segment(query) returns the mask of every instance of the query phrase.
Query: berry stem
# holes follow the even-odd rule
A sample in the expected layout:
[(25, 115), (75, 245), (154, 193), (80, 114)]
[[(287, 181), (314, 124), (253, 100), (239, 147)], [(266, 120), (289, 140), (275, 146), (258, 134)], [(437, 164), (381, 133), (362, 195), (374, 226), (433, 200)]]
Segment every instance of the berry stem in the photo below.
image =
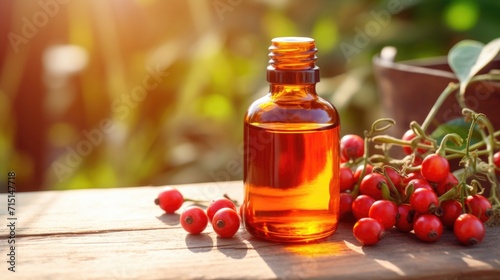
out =
[[(454, 133), (449, 133), (451, 134), (446, 134), (443, 138), (437, 151), (436, 150), (436, 154), (438, 154), (443, 157), (446, 157), (446, 145), (449, 140), (453, 141), (457, 146), (461, 146), (463, 142), (463, 140), (458, 134)], [(471, 137), (467, 138), (470, 139), (470, 138)], [(471, 142), (469, 141), (468, 141), (469, 143)]]
[[(389, 187), (390, 191), (390, 193), (394, 194), (395, 198), (393, 200), (391, 195), (390, 199), (391, 198), (397, 205), (400, 205), (402, 202), (401, 197), (398, 190), (397, 189), (387, 173), (387, 171), (384, 167), (383, 172), (383, 174), (386, 179), (388, 187)], [(388, 164), (387, 168), (391, 168), (397, 172), (399, 171), (395, 168), (389, 165)]]
[(228, 199), (233, 202), (233, 205), (234, 203), (236, 207), (237, 206), (239, 205), (237, 200), (235, 200), (230, 197), (229, 196), (229, 195), (225, 193), (223, 196), (224, 198)]
[(358, 179), (351, 192), (351, 196), (358, 197), (360, 184), (366, 173), (366, 169), (367, 165), (370, 161), (369, 152), (369, 143), (377, 132), (381, 132), (386, 130), (395, 124), (395, 120), (388, 118), (381, 118), (374, 121), (371, 127), (370, 131), (364, 131), (364, 151), (363, 155), (361, 159), (363, 166), (362, 171)]
[(427, 130), (432, 121), (435, 117), (438, 111), (441, 107), (444, 102), (450, 94), (454, 92), (459, 88), (459, 84), (454, 83), (450, 83), (441, 94), (429, 112), (429, 113), (423, 123), (422, 123), (421, 127), (423, 131)]

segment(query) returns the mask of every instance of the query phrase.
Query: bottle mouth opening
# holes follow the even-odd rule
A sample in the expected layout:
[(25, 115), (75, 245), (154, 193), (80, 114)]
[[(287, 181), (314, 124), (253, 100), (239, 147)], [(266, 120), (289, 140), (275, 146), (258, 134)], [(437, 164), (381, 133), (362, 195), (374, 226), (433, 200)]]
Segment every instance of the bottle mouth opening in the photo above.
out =
[(275, 42), (314, 42), (314, 39), (307, 37), (276, 37), (278, 38), (274, 38), (270, 41), (274, 43)]

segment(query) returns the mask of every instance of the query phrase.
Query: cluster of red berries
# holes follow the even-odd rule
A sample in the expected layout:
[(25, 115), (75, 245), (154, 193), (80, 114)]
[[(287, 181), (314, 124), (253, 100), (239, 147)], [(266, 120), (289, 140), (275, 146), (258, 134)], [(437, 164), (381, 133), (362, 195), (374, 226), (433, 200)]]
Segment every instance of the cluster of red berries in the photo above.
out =
[[(340, 194), (340, 214), (342, 218), (347, 218), (350, 214), (356, 221), (353, 228), (353, 234), (358, 241), (365, 245), (372, 245), (378, 243), (386, 231), (394, 227), (403, 232), (413, 232), (418, 239), (428, 242), (434, 242), (441, 238), (444, 228), (452, 230), (458, 241), (466, 245), (471, 245), (481, 242), (485, 235), (485, 223), (493, 213), (490, 201), (479, 193), (469, 195), (463, 200), (463, 204), (454, 197), (447, 199), (450, 190), (460, 183), (450, 170), (450, 165), (446, 158), (437, 153), (428, 153), (420, 148), (413, 154), (426, 156), (416, 157), (412, 165), (420, 166), (420, 171), (407, 173), (388, 165), (374, 165), (359, 160), (365, 154), (365, 146), (364, 139), (357, 135), (350, 134), (342, 137), (341, 141)], [(403, 140), (412, 140), (415, 136), (411, 130), (403, 136)], [(410, 147), (404, 146), (404, 152), (409, 155), (414, 152)]]
[[(209, 222), (210, 222), (217, 235), (224, 238), (229, 238), (235, 235), (240, 226), (240, 218), (237, 212), (236, 205), (230, 199), (223, 197), (210, 201), (206, 210), (196, 205), (192, 205), (185, 208), (180, 215), (180, 223), (184, 230), (191, 234), (199, 234), (205, 230)], [(186, 201), (180, 191), (172, 187), (168, 187), (159, 194), (155, 201), (156, 204), (167, 213), (171, 214), (177, 211), (183, 204)]]

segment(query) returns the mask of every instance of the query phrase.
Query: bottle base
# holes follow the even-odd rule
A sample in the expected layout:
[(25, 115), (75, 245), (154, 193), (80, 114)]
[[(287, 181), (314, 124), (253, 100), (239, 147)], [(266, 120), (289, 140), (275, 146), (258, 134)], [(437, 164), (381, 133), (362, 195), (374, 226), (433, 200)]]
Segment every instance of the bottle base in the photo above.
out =
[(288, 231), (283, 230), (279, 231), (270, 231), (267, 225), (262, 225), (258, 227), (247, 226), (245, 228), (251, 235), (257, 238), (267, 241), (283, 243), (304, 243), (315, 242), (323, 240), (329, 237), (335, 233), (337, 228), (336, 226), (329, 230), (324, 231), (316, 233), (298, 234), (294, 231)]

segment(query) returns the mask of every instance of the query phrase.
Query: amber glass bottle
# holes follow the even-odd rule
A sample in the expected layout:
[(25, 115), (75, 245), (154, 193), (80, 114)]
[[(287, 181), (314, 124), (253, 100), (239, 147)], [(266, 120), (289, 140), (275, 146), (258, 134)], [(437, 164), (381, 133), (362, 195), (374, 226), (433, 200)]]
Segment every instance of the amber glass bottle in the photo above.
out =
[(269, 56), (270, 60), (267, 70), (267, 79), (270, 84), (270, 92), (253, 103), (249, 108), (244, 120), (244, 177), (245, 197), (243, 207), (243, 220), (247, 231), (257, 237), (278, 242), (306, 242), (324, 238), (334, 233), (337, 227), (339, 208), (339, 145), (340, 123), (338, 113), (332, 104), (317, 95), (315, 86), (319, 79), (319, 69), (315, 64), (317, 51), (314, 39), (299, 37), (273, 38)]

